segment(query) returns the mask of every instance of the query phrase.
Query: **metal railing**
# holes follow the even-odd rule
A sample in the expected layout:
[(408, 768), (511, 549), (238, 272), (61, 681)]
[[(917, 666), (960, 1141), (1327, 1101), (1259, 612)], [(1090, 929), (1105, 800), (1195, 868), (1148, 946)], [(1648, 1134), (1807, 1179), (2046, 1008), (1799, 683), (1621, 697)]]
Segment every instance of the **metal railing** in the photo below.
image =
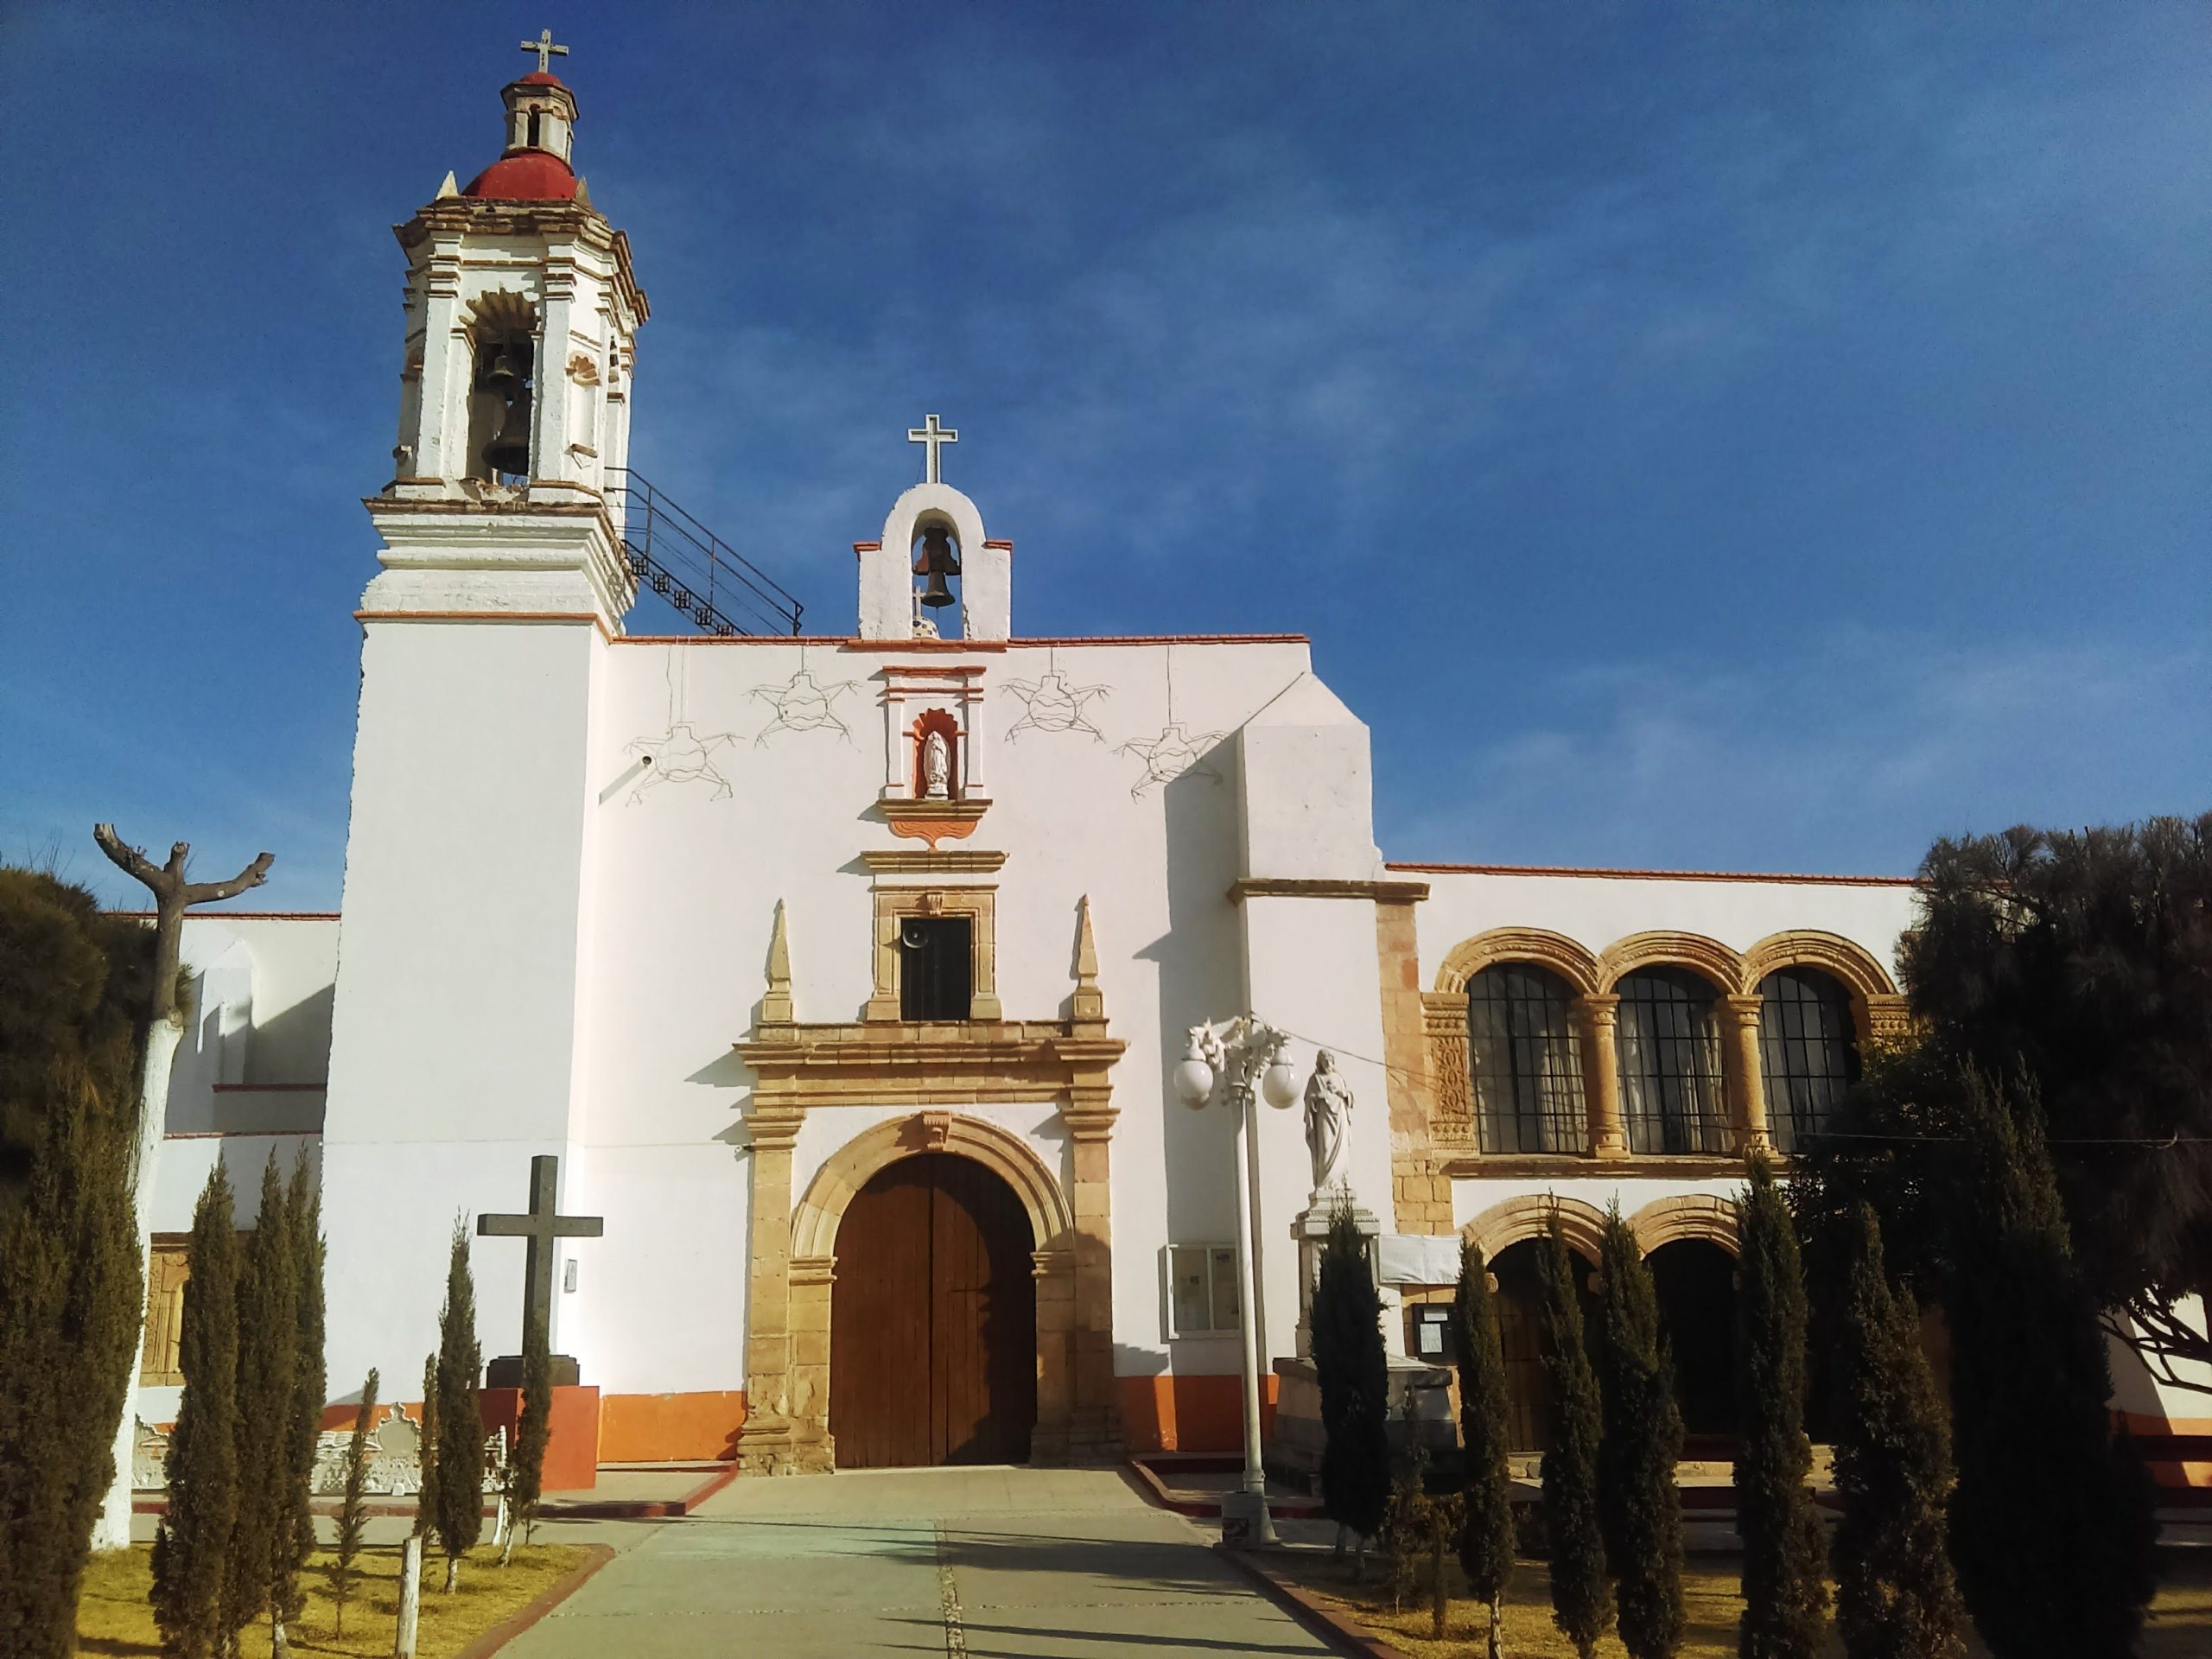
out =
[(605, 493), (622, 526), (622, 544), (641, 593), (649, 590), (707, 633), (716, 636), (800, 633), (803, 603), (632, 469), (609, 469)]

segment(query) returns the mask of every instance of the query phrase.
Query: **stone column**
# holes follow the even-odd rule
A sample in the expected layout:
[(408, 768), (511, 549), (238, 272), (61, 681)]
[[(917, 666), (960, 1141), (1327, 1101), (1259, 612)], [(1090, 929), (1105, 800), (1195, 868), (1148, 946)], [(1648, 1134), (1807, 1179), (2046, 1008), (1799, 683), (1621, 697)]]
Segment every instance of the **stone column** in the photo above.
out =
[(1726, 1029), (1724, 1050), (1729, 1096), (1737, 1130), (1739, 1152), (1744, 1155), (1772, 1150), (1763, 1076), (1760, 1031), (1763, 997), (1754, 994), (1726, 995), (1720, 999)]
[(1073, 1251), (1067, 1249), (1038, 1249), (1032, 1253), (1037, 1324), (1037, 1408), (1031, 1455), (1033, 1464), (1061, 1465), (1071, 1461), (1069, 1423), (1072, 1410), (1071, 1394), (1074, 1379), (1076, 1278)]
[(1581, 1045), (1592, 1156), (1602, 1159), (1624, 1158), (1630, 1154), (1622, 1117), (1616, 1042), (1617, 994), (1578, 995), (1570, 1009)]
[(791, 1226), (792, 1150), (805, 1113), (800, 1106), (756, 1105), (747, 1120), (752, 1142), (750, 1266), (747, 1347), (747, 1419), (740, 1437), (740, 1467), (748, 1475), (794, 1472), (791, 1378)]
[(831, 1357), (830, 1340), (834, 1256), (791, 1257), (789, 1266), (787, 1408), (791, 1468), (800, 1472), (826, 1472), (835, 1467), (834, 1442), (829, 1421)]
[(1072, 1137), (1074, 1225), (1072, 1382), (1066, 1454), (1071, 1461), (1101, 1461), (1119, 1459), (1122, 1440), (1114, 1376), (1109, 1144), (1116, 1112), (1104, 1068), (1078, 1071), (1063, 1114)]

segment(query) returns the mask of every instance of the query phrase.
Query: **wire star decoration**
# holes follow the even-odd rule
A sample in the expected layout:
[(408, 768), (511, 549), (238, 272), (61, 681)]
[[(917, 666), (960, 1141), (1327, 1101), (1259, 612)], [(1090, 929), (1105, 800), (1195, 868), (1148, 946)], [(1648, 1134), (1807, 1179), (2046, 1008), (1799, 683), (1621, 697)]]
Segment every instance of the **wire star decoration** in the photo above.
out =
[(772, 734), (780, 730), (797, 732), (833, 728), (849, 744), (852, 740), (850, 730), (832, 708), (837, 698), (854, 689), (857, 682), (837, 683), (825, 687), (816, 682), (809, 670), (803, 667), (783, 686), (754, 688), (749, 695), (771, 703), (776, 713), (754, 739), (756, 747), (765, 746)]
[(1004, 741), (1013, 742), (1024, 729), (1051, 733), (1081, 732), (1103, 745), (1103, 734), (1085, 716), (1084, 705), (1091, 700), (1111, 696), (1110, 687), (1104, 685), (1071, 686), (1065, 674), (1054, 667), (1035, 682), (1007, 681), (1007, 689), (1025, 702), (1025, 713), (1007, 728)]
[(1143, 761), (1146, 772), (1130, 789), (1132, 799), (1141, 798), (1148, 791), (1191, 772), (1205, 777), (1218, 785), (1221, 776), (1201, 758), (1228, 734), (1219, 731), (1191, 734), (1180, 722), (1171, 719), (1156, 738), (1122, 743), (1116, 752), (1136, 756)]
[(648, 791), (664, 784), (707, 783), (712, 785), (711, 799), (729, 798), (733, 793), (733, 784), (714, 764), (714, 751), (737, 741), (736, 734), (727, 732), (700, 735), (690, 721), (674, 721), (662, 737), (634, 739), (625, 746), (625, 753), (648, 756), (648, 769), (627, 796), (627, 804), (637, 804)]

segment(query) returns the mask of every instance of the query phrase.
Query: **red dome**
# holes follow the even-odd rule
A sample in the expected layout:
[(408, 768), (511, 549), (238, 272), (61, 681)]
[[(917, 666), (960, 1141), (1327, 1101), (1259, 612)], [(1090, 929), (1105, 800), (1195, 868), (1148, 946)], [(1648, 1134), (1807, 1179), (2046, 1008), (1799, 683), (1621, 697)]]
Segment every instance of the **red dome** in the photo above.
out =
[(517, 84), (524, 85), (541, 85), (566, 87), (557, 76), (544, 71), (534, 71), (522, 77)]
[(519, 150), (502, 156), (473, 180), (461, 193), (466, 197), (504, 200), (573, 200), (576, 193), (576, 178), (566, 162), (544, 150)]

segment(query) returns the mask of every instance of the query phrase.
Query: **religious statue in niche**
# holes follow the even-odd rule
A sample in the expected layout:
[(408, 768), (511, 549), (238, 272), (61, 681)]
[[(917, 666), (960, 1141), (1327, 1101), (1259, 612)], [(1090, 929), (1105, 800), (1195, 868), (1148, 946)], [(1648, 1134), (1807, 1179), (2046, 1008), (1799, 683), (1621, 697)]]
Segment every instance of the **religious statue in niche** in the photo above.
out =
[(1317, 1198), (1338, 1174), (1344, 1157), (1349, 1120), (1355, 1100), (1330, 1051), (1323, 1050), (1317, 1054), (1315, 1068), (1304, 1093), (1305, 1135), (1309, 1151), (1314, 1194)]
[(960, 734), (956, 716), (946, 709), (928, 709), (920, 715), (914, 725), (914, 765), (912, 794), (916, 800), (944, 802), (958, 798), (961, 792), (957, 778), (957, 748)]

